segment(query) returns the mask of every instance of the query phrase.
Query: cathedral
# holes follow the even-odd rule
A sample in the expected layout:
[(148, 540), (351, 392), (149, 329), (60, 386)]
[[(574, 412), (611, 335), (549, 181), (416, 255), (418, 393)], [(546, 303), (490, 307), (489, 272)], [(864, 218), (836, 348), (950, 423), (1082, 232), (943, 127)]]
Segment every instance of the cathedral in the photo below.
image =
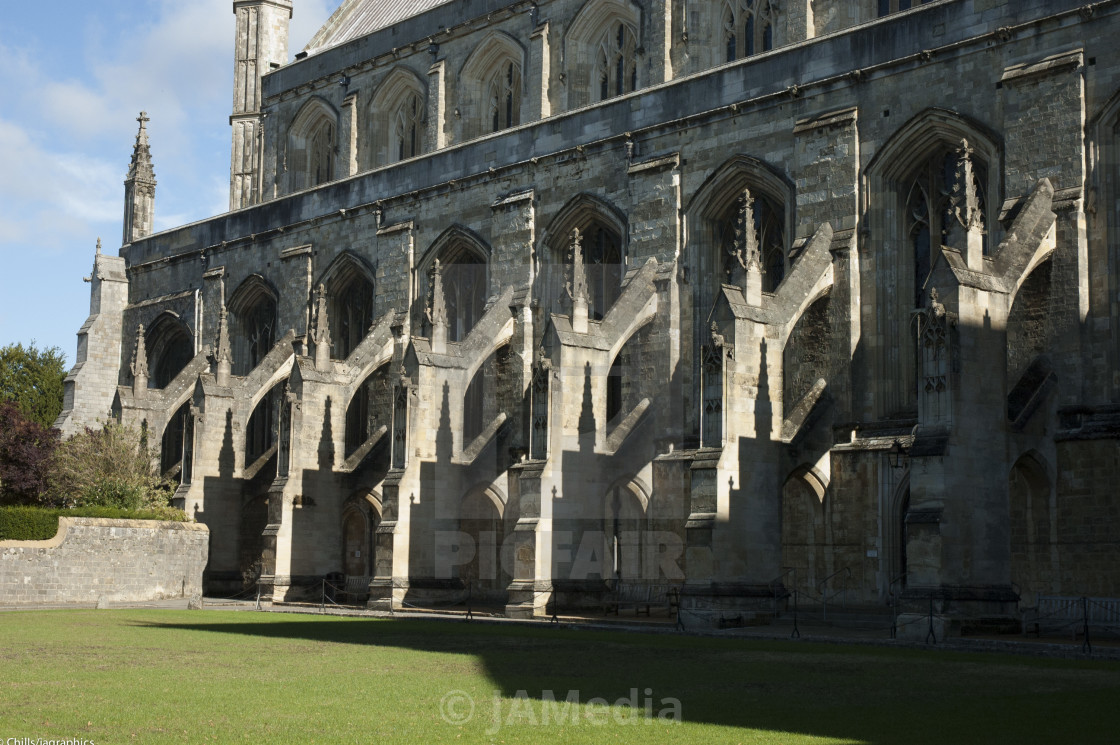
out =
[(612, 592), (673, 593), (688, 608), (767, 608), (796, 592), (801, 601), (867, 607), (928, 598), (945, 617), (1007, 619), (1042, 595), (1117, 597), (1120, 587), (1120, 242), (1120, 1), (1056, 0), (346, 0), (290, 64), (287, 39), (294, 0), (236, 0), (230, 212), (153, 234), (156, 182), (143, 113), (125, 186), (122, 246), (95, 256), (89, 318), (81, 328), (59, 427), (67, 434), (112, 416), (149, 434), (181, 508), (211, 531), (206, 590), (229, 595), (257, 585), (274, 601), (318, 595), (323, 577), (342, 577), (372, 609), (448, 604), (468, 596), (516, 618), (597, 606)]

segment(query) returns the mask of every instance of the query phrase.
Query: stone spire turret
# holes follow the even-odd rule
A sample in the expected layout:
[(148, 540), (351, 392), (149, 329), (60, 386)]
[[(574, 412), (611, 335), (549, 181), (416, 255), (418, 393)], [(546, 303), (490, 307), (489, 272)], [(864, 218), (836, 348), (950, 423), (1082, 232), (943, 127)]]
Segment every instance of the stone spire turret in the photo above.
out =
[(292, 0), (233, 0), (233, 11), (236, 17), (234, 91), (233, 111), (230, 120), (232, 128), (232, 144), (230, 186), (230, 210), (262, 202), (262, 184), (264, 124), (261, 102), (262, 76), (287, 63), (289, 22), (292, 14)]
[(145, 112), (141, 112), (138, 118), (139, 126), (129, 170), (125, 182), (125, 200), (122, 243), (127, 244), (151, 234), (153, 228), (154, 198), (156, 182), (152, 165), (146, 123), (150, 120)]
[(567, 289), (572, 301), (572, 310), (571, 321), (573, 330), (579, 333), (587, 333), (588, 309), (588, 301), (587, 280), (582, 245), (582, 234), (578, 228), (573, 228), (570, 234), (569, 243), (569, 256), (571, 263), (571, 276)]
[(137, 329), (136, 339), (132, 361), (130, 366), (133, 377), (133, 393), (136, 398), (142, 397), (148, 386), (148, 374), (147, 355), (145, 343), (145, 332), (144, 327), (141, 323)]
[(324, 372), (329, 370), (331, 358), (330, 354), (331, 344), (329, 325), (327, 294), (324, 286), (320, 284), (316, 290), (313, 322), (311, 337), (315, 347), (315, 370)]
[(446, 345), (448, 338), (448, 328), (446, 300), (442, 282), (442, 269), (438, 259), (433, 263), (431, 286), (430, 307), (428, 313), (428, 319), (431, 325), (431, 347), (433, 352), (442, 353), (446, 352)]
[(742, 288), (744, 297), (748, 304), (756, 306), (761, 305), (761, 275), (763, 271), (761, 264), (761, 253), (754, 218), (754, 199), (749, 189), (745, 189), (738, 202), (734, 234), (734, 242), (730, 249), (735, 262), (732, 281)]
[(219, 321), (217, 347), (215, 354), (215, 376), (217, 385), (225, 387), (229, 385), (232, 365), (232, 358), (229, 335), (228, 312), (223, 300), (219, 313)]

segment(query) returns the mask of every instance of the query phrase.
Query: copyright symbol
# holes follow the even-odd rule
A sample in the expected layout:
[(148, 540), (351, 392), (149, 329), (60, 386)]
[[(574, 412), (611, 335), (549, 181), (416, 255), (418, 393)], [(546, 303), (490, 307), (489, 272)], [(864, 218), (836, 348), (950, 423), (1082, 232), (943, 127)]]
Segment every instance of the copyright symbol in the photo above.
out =
[(440, 713), (445, 722), (454, 726), (464, 725), (472, 719), (476, 705), (470, 695), (461, 690), (452, 690), (445, 694), (440, 701)]

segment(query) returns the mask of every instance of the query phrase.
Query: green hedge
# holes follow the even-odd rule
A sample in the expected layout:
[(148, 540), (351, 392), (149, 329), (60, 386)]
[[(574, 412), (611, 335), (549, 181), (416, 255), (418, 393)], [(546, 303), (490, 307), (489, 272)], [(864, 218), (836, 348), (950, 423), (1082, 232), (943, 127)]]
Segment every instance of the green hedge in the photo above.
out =
[(108, 507), (88, 507), (69, 509), (51, 509), (22, 507), (0, 507), (0, 540), (45, 540), (53, 537), (57, 534), (59, 517), (82, 517), (120, 519), (135, 519), (173, 521), (186, 521), (186, 514), (181, 510), (170, 508), (163, 508), (151, 510), (130, 510)]

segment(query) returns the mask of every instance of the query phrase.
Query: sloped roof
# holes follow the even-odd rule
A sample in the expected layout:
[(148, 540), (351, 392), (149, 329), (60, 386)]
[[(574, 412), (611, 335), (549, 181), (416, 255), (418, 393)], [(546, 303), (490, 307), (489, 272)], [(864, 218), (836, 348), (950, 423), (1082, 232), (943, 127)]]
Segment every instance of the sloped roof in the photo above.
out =
[(448, 2), (452, 0), (345, 0), (306, 46), (304, 51), (312, 53), (331, 47), (337, 46), (384, 28)]

